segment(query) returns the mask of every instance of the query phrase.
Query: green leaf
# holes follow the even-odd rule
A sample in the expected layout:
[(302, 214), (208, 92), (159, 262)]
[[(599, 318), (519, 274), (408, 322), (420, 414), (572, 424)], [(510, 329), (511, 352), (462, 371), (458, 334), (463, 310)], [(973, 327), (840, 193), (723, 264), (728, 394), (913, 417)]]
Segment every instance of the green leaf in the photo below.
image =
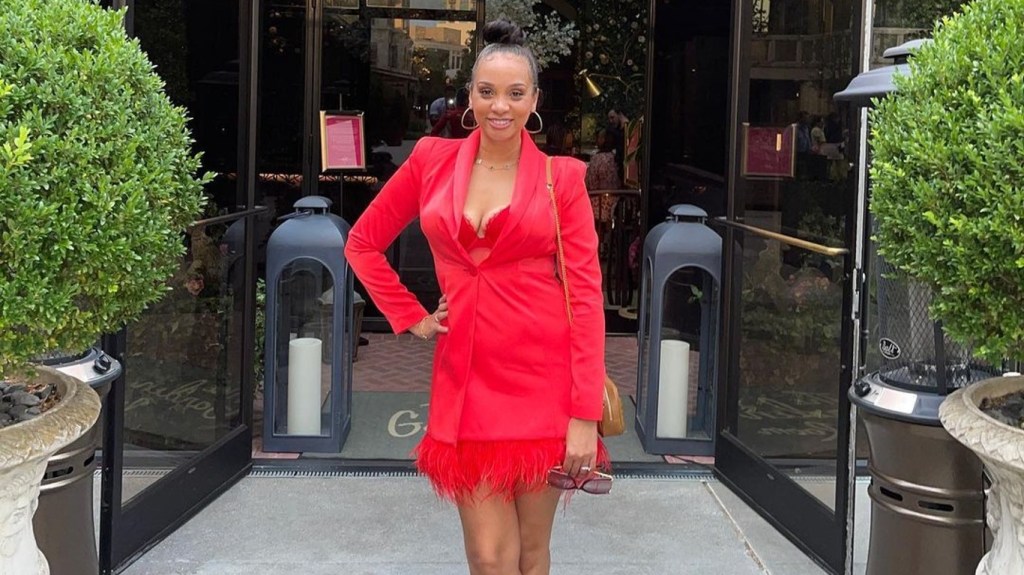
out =
[(880, 252), (890, 263), (935, 290), (932, 311), (952, 337), (976, 347), (977, 354), (993, 362), (1021, 353), (1024, 337), (1024, 257), (1024, 86), (1021, 79), (1024, 68), (1024, 49), (1020, 40), (1024, 18), (1024, 0), (977, 0), (963, 6), (961, 12), (943, 20), (935, 27), (932, 43), (924, 45), (910, 58), (910, 74), (895, 77), (897, 92), (880, 100), (871, 115), (872, 188), (871, 209), (879, 226), (875, 234)]
[(211, 178), (200, 174), (201, 158), (195, 153), (185, 111), (172, 103), (138, 42), (126, 36), (123, 26), (124, 11), (105, 10), (89, 0), (0, 0), (0, 254), (0, 374), (53, 347), (80, 348), (93, 343), (99, 333), (113, 331), (135, 318), (167, 292), (166, 282), (178, 268), (184, 250), (183, 229), (199, 215), (205, 203), (203, 187)]

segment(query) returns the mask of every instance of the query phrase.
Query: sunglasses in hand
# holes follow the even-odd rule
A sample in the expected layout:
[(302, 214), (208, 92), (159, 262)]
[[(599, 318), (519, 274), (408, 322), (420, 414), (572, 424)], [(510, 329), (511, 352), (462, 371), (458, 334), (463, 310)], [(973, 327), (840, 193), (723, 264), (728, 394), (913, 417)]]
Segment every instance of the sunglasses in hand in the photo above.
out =
[(580, 477), (573, 477), (563, 470), (561, 466), (557, 466), (549, 470), (547, 477), (547, 483), (552, 487), (563, 490), (572, 490), (577, 489), (592, 494), (606, 494), (610, 492), (614, 478), (610, 475), (595, 471), (591, 471)]

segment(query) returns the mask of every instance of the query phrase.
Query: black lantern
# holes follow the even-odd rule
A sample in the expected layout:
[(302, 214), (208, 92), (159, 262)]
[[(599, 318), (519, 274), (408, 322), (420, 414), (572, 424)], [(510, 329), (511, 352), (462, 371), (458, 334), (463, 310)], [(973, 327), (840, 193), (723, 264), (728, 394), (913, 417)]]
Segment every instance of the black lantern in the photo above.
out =
[(349, 226), (343, 219), (328, 212), (332, 201), (321, 196), (308, 196), (295, 203), (295, 212), (284, 217), (285, 221), (271, 234), (267, 249), (267, 295), (265, 351), (265, 381), (263, 449), (272, 452), (341, 452), (351, 421), (351, 376), (353, 340), (353, 278), (343, 254)]
[(646, 452), (657, 454), (685, 453), (696, 455), (711, 455), (713, 451), (717, 343), (722, 246), (722, 238), (705, 224), (707, 212), (692, 205), (676, 205), (669, 210), (671, 217), (651, 230), (644, 242), (642, 283), (639, 313), (639, 348), (636, 429)]

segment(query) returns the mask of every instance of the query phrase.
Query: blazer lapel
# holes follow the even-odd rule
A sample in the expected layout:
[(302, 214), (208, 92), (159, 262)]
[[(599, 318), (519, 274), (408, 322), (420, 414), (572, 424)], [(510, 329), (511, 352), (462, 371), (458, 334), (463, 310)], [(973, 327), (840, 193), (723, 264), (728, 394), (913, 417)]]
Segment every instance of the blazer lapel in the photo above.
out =
[(465, 202), (468, 194), (468, 187), (473, 165), (479, 146), (480, 135), (478, 130), (474, 130), (460, 145), (455, 161), (453, 181), (451, 193), (452, 207), (451, 213), (452, 217), (450, 221), (452, 237), (458, 242), (459, 231), (464, 217)]
[(494, 251), (498, 250), (509, 231), (517, 226), (527, 213), (531, 204), (539, 190), (546, 189), (543, 185), (546, 174), (546, 156), (537, 148), (529, 134), (524, 130), (522, 134), (522, 142), (519, 166), (516, 176), (516, 182), (509, 209), (509, 216), (498, 237), (495, 242)]
[(451, 188), (447, 191), (452, 207), (448, 210), (442, 210), (442, 218), (447, 226), (451, 241), (455, 244), (455, 249), (458, 254), (467, 261), (472, 260), (465, 248), (459, 240), (459, 235), (463, 220), (465, 201), (468, 194), (469, 180), (479, 144), (479, 130), (474, 130), (459, 146), (455, 160), (452, 177), (449, 181)]

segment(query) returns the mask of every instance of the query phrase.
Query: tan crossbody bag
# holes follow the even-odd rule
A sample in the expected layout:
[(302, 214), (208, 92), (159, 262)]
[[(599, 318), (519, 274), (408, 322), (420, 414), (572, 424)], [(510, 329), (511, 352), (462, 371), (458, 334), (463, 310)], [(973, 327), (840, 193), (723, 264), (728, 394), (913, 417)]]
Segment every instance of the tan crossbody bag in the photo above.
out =
[[(598, 422), (598, 431), (601, 436), (608, 437), (622, 434), (625, 430), (625, 423), (622, 404), (616, 384), (605, 373), (604, 384), (602, 420)], [(547, 187), (553, 205), (556, 234), (557, 256), (560, 277), (564, 292), (568, 320), (571, 326), (573, 322), (573, 317), (570, 300), (570, 293), (563, 246), (558, 206), (553, 183), (552, 170), (552, 160), (550, 156), (546, 157)]]

